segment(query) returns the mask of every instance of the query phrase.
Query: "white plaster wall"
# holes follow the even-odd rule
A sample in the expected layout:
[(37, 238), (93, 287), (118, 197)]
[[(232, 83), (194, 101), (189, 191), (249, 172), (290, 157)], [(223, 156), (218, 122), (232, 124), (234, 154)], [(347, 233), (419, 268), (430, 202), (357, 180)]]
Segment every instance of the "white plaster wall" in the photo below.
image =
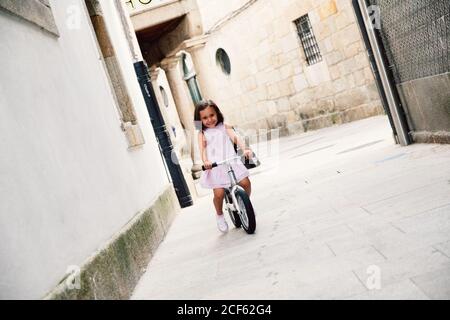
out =
[[(266, 27), (266, 23), (274, 20), (272, 5), (266, 1), (255, 2), (251, 9), (246, 10), (232, 20), (210, 35), (205, 47), (208, 52), (208, 62), (211, 68), (210, 87), (215, 89), (212, 99), (218, 104), (225, 117), (227, 122), (234, 125), (238, 123), (253, 121), (267, 116), (267, 108), (262, 113), (257, 105), (262, 100), (267, 99), (266, 84), (277, 79), (275, 75), (270, 73), (270, 78), (263, 82), (258, 77), (261, 71), (268, 73), (273, 70), (270, 57), (276, 49), (267, 43), (267, 39), (271, 36), (270, 29)], [(227, 75), (223, 73), (216, 60), (216, 53), (219, 48), (225, 49), (230, 59), (231, 65), (231, 73)], [(266, 66), (260, 67), (260, 61), (263, 57), (267, 57)], [(257, 112), (248, 111), (249, 107)], [(204, 8), (206, 16), (210, 11), (206, 12), (207, 8)], [(263, 99), (259, 95), (264, 95)]]
[[(138, 212), (149, 207), (168, 184), (162, 161), (134, 72), (126, 41), (113, 12), (113, 4), (103, 0), (108, 27), (114, 34), (113, 41), (125, 76), (129, 81), (129, 89), (146, 142), (142, 148), (132, 151), (127, 150), (127, 142), (121, 129), (119, 115), (113, 99), (83, 1), (79, 0), (50, 0), (61, 37), (57, 38), (18, 18), (0, 12), (0, 157), (0, 298), (41, 298), (60, 281), (69, 265), (80, 265), (115, 234)], [(70, 5), (81, 9), (80, 28), (71, 31), (66, 24)]]
[(229, 14), (238, 9), (250, 0), (225, 0), (227, 1), (219, 0), (197, 0), (198, 6), (202, 19), (203, 26), (203, 30), (206, 32), (212, 28), (214, 24), (225, 17)]

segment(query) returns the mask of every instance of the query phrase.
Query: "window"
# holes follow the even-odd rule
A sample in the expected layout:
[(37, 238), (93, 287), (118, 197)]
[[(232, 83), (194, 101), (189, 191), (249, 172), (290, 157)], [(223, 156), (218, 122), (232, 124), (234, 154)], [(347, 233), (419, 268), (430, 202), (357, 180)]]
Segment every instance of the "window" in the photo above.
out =
[(58, 30), (56, 25), (50, 5), (49, 0), (23, 0), (19, 1), (11, 0), (0, 0), (0, 8), (27, 21), (32, 23), (40, 27), (54, 35), (59, 36)]
[(195, 105), (200, 101), (202, 100), (202, 96), (196, 78), (196, 74), (191, 56), (187, 53), (183, 53), (182, 56), (182, 62), (184, 75), (183, 77), (184, 79), (187, 83), (192, 99)]
[(310, 20), (308, 15), (305, 15), (294, 21), (296, 25), (298, 34), (300, 38), (305, 54), (308, 65), (312, 65), (321, 61), (322, 61), (322, 58), (318, 44), (314, 35)]
[(231, 72), (231, 65), (230, 60), (228, 55), (224, 49), (221, 48), (216, 51), (216, 62), (221, 68), (223, 72), (227, 75), (229, 75)]

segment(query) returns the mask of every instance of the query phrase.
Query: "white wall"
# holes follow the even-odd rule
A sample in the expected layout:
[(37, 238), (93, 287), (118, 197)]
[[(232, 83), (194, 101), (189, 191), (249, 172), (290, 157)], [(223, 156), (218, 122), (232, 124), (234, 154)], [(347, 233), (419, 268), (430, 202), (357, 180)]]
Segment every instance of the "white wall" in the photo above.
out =
[[(114, 34), (114, 43), (125, 76), (129, 81), (129, 89), (146, 142), (142, 148), (132, 151), (127, 150), (127, 142), (120, 128), (119, 114), (114, 103), (83, 1), (79, 0), (50, 0), (60, 34), (58, 39), (19, 18), (0, 12), (0, 238), (0, 298), (42, 298), (63, 277), (69, 265), (80, 265), (141, 210), (148, 208), (168, 184), (167, 179), (142, 96), (135, 76), (129, 51), (111, 2), (103, 1), (108, 27)], [(73, 30), (68, 28), (67, 21), (70, 5), (81, 9), (81, 28)]]
[(212, 28), (217, 22), (225, 17), (234, 11), (238, 9), (250, 0), (225, 0), (227, 1), (219, 0), (197, 0), (198, 6), (202, 19), (203, 26), (203, 30), (206, 32)]

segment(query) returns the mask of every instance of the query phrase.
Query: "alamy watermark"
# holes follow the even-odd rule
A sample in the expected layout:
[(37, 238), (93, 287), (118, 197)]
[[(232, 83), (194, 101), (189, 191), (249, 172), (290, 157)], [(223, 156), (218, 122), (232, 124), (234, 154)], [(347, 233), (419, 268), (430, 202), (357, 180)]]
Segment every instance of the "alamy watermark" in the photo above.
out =
[[(249, 162), (256, 161), (254, 162), (260, 161), (262, 163), (270, 161), (271, 173), (277, 173), (273, 170), (279, 169), (280, 147), (280, 129), (278, 128), (269, 130), (267, 129), (246, 129), (244, 130), (234, 126), (234, 131), (240, 142), (252, 151), (254, 156)], [(223, 157), (228, 158), (233, 157), (229, 150), (230, 143), (232, 143), (230, 137), (227, 135), (219, 135), (211, 138), (210, 143), (214, 143), (213, 151), (207, 149), (207, 154), (215, 153), (214, 155), (217, 161), (226, 160), (220, 158)], [(188, 148), (195, 148), (194, 153), (201, 162), (202, 157), (198, 143), (198, 134), (202, 128), (200, 121), (195, 121), (195, 127), (196, 129), (193, 136), (191, 132), (185, 131), (184, 133), (187, 139), (187, 144)], [(172, 161), (177, 165), (177, 156), (175, 150), (172, 154)], [(238, 154), (242, 153), (242, 151), (237, 144)], [(219, 139), (223, 139), (223, 141), (217, 140)]]
[(66, 25), (69, 30), (80, 30), (81, 28), (81, 17), (82, 11), (80, 6), (78, 5), (71, 5), (67, 7), (66, 12)]
[(381, 268), (376, 265), (372, 265), (367, 268), (366, 273), (369, 275), (366, 281), (366, 285), (367, 289), (372, 290), (380, 290), (381, 288)]
[(369, 16), (370, 22), (370, 26), (373, 28), (371, 29), (376, 29), (380, 30), (381, 28), (381, 10), (379, 6), (377, 5), (372, 5), (367, 8)]
[(68, 290), (80, 290), (81, 288), (81, 270), (79, 266), (73, 265), (69, 265), (66, 271), (67, 278), (66, 278), (65, 282), (64, 280), (65, 286)]

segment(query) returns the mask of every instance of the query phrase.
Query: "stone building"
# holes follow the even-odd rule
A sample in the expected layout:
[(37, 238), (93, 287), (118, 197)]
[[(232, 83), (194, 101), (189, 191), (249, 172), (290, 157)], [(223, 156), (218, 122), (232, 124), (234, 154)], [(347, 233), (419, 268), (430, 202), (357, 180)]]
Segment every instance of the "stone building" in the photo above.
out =
[(164, 236), (176, 212), (180, 210), (176, 192), (167, 175), (140, 85), (133, 65), (142, 60), (135, 39), (129, 34), (130, 24), (121, 1), (101, 0), (20, 0), (0, 0), (0, 149), (0, 257), (0, 299), (76, 298), (81, 299), (127, 299), (154, 251)]
[[(236, 0), (232, 1), (206, 0), (150, 1), (126, 0), (137, 37), (147, 63), (159, 74), (165, 73), (169, 84), (163, 90), (173, 97), (183, 130), (194, 130), (191, 123), (196, 96), (187, 80), (186, 65), (190, 63), (201, 97), (214, 100), (221, 108), (228, 122), (247, 132), (278, 129), (283, 136), (343, 123), (384, 113), (350, 0), (297, 1), (293, 0)], [(195, 147), (195, 140), (190, 144)]]
[[(210, 94), (216, 98), (229, 115), (230, 121), (244, 128), (272, 129), (281, 127), (281, 133), (289, 134), (351, 121), (382, 113), (382, 109), (376, 88), (350, 2), (330, 0), (320, 1), (252, 1), (244, 3), (243, 7), (236, 9), (218, 21), (205, 21), (204, 28), (208, 38), (205, 48), (208, 52), (209, 64), (213, 67), (207, 81), (214, 81)], [(218, 49), (223, 49), (229, 57), (232, 72), (224, 72), (216, 65)], [(202, 16), (208, 17), (213, 8), (205, 7)], [(217, 12), (223, 11), (216, 7)], [(213, 3), (208, 1), (210, 7)]]

